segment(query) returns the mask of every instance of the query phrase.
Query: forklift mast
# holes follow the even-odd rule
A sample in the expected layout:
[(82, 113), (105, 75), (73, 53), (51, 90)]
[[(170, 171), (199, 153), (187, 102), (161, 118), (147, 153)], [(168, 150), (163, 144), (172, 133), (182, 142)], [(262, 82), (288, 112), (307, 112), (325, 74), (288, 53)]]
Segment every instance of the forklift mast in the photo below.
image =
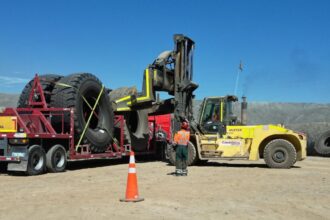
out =
[(175, 102), (174, 111), (174, 122), (173, 127), (174, 133), (180, 129), (180, 125), (182, 121), (186, 120), (190, 122), (194, 121), (193, 114), (193, 97), (194, 99), (193, 91), (198, 88), (198, 85), (192, 81), (193, 77), (193, 62), (194, 42), (190, 39), (182, 35), (175, 35), (174, 39), (176, 47), (175, 48), (175, 89), (174, 98)]

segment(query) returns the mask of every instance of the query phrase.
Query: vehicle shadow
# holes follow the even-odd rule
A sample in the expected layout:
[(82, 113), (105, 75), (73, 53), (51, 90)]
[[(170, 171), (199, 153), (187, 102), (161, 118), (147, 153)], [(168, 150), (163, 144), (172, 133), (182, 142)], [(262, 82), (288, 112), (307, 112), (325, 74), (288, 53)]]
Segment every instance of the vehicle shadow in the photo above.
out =
[[(195, 166), (200, 167), (221, 167), (238, 168), (255, 168), (272, 169), (265, 164), (246, 163), (238, 163), (240, 162), (235, 163), (219, 162), (208, 161), (201, 164), (198, 164)], [(299, 166), (294, 166), (291, 168), (302, 168)]]
[[(85, 169), (103, 167), (109, 166), (113, 166), (127, 164), (127, 167), (129, 162), (129, 157), (122, 157), (124, 158), (114, 159), (96, 159), (84, 160), (68, 161), (66, 169), (68, 171), (82, 170)], [(7, 163), (0, 163), (0, 175), (22, 176), (28, 176), (23, 172), (7, 171)], [(153, 162), (160, 161), (149, 155), (150, 156), (146, 155), (140, 156), (142, 155), (138, 156), (135, 156), (135, 159), (136, 163), (144, 163)]]
[(119, 165), (128, 163), (128, 159), (126, 158), (123, 158), (119, 159), (97, 159), (87, 160), (69, 161), (67, 164), (66, 170), (72, 171), (77, 170), (92, 168), (96, 168), (100, 167), (111, 166)]
[(240, 163), (235, 163), (217, 162), (206, 162), (202, 164), (198, 164), (195, 166), (200, 167), (223, 167), (240, 168), (268, 168), (267, 165), (263, 164), (256, 164), (250, 163), (252, 164)]
[[(258, 168), (267, 169), (271, 169), (273, 168), (269, 168), (266, 164), (260, 164), (248, 163), (250, 164), (244, 163), (238, 163), (240, 162), (235, 163), (219, 162), (208, 161), (208, 162), (199, 163), (192, 166), (199, 167), (218, 167), (235, 168)], [(290, 168), (294, 169), (297, 168), (302, 168), (299, 166), (294, 166)], [(174, 166), (169, 163), (167, 163), (167, 166)]]
[[(117, 159), (96, 159), (86, 160), (70, 161), (68, 162), (66, 170), (70, 170), (71, 171), (85, 169), (91, 168), (95, 168), (109, 166), (113, 166), (125, 164), (128, 166), (129, 160), (129, 156)], [(139, 156), (135, 156), (135, 162), (138, 163), (142, 163), (153, 162), (157, 161), (156, 159), (151, 156), (145, 155), (141, 155)]]

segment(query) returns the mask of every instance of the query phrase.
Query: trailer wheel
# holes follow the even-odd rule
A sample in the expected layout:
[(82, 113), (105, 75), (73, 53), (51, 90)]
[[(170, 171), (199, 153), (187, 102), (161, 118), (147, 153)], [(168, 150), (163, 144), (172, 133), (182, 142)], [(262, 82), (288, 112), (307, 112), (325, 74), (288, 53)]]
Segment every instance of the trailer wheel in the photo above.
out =
[(296, 159), (297, 155), (296, 150), (293, 145), (289, 141), (282, 139), (277, 139), (270, 141), (266, 146), (264, 150), (263, 156), (266, 163), (268, 167), (273, 168), (285, 168), (287, 169), (292, 167), (296, 161)]
[[(197, 160), (198, 161), (196, 148), (195, 147), (192, 142), (189, 142), (188, 145), (188, 156), (187, 165), (190, 166), (196, 164)], [(175, 165), (176, 156), (175, 147), (171, 146), (173, 145), (168, 145), (167, 150), (167, 156), (168, 154), (170, 164)]]
[(45, 172), (46, 162), (46, 156), (45, 152), (41, 146), (37, 145), (33, 145), (29, 148), (28, 153), (28, 159), (27, 172), (26, 170), (27, 175), (39, 175)]
[[(40, 83), (45, 95), (46, 103), (49, 104), (50, 102), (52, 92), (54, 88), (56, 82), (62, 78), (62, 76), (61, 75), (53, 74), (44, 74), (46, 75), (41, 75), (39, 76), (40, 80)], [(17, 107), (22, 108), (27, 107), (30, 93), (33, 86), (34, 80), (34, 79), (27, 83), (26, 85), (22, 91), (19, 98), (18, 102)], [(40, 97), (36, 97), (37, 100), (35, 101), (40, 101)]]
[(64, 172), (66, 168), (67, 160), (66, 152), (65, 148), (61, 145), (54, 145), (54, 146), (50, 148), (46, 155), (46, 166), (49, 172), (54, 172), (52, 173), (60, 172)]
[(330, 130), (325, 132), (324, 132), (320, 135), (315, 143), (314, 148), (317, 153), (323, 156), (330, 156)]

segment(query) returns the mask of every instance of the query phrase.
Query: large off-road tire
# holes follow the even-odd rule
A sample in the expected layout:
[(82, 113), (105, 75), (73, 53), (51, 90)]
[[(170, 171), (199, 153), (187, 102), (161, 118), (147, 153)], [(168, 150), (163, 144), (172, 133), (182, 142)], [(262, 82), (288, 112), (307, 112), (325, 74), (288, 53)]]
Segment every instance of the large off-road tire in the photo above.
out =
[(319, 154), (323, 156), (330, 156), (330, 130), (323, 132), (317, 139), (314, 146), (314, 150)]
[[(123, 129), (124, 131), (124, 144), (130, 144), (133, 150), (137, 152), (147, 150), (149, 143), (149, 138), (148, 115), (148, 110), (134, 110), (125, 113), (124, 116), (126, 122)], [(137, 95), (137, 91), (135, 87), (121, 87), (110, 92), (109, 95), (111, 102), (115, 102), (117, 100), (126, 96), (133, 95)], [(115, 125), (116, 136), (119, 137), (120, 126)]]
[(128, 129), (129, 135), (129, 141), (131, 145), (133, 150), (137, 152), (145, 151), (148, 147), (149, 143), (149, 128), (148, 115), (148, 111), (146, 110), (136, 110), (138, 111), (133, 111), (129, 113), (129, 114), (125, 116), (126, 124)]
[[(196, 163), (198, 160), (197, 152), (196, 148), (191, 141), (190, 143), (189, 141), (188, 146), (188, 158), (187, 165), (190, 166), (196, 164)], [(175, 148), (172, 146), (170, 144), (167, 148), (168, 151), (167, 154), (168, 155), (170, 164), (175, 165), (176, 155)]]
[(122, 124), (118, 123), (114, 125), (114, 135), (120, 144), (121, 132), (123, 132), (123, 140), (124, 138), (123, 144), (126, 145), (130, 145), (131, 143), (130, 134), (126, 123), (124, 123), (122, 131), (121, 129), (121, 125)]
[(29, 175), (39, 175), (45, 172), (46, 164), (46, 156), (45, 152), (41, 146), (37, 145), (32, 145), (28, 150), (28, 162), (26, 174)]
[(264, 149), (263, 156), (264, 159), (268, 167), (273, 168), (286, 168), (286, 169), (290, 168), (295, 164), (297, 156), (297, 153), (295, 148), (292, 143), (286, 140), (282, 139), (276, 139), (269, 142)]
[[(97, 77), (88, 73), (77, 73), (65, 77), (58, 81), (53, 91), (54, 94), (51, 98), (51, 107), (71, 108), (75, 108), (74, 116), (75, 140), (78, 141), (83, 132), (91, 112), (91, 108), (86, 103), (83, 98), (84, 97), (92, 108), (93, 107), (102, 88), (102, 84)], [(113, 122), (114, 116), (110, 101), (105, 89), (102, 95), (97, 106), (84, 135), (81, 144), (91, 144), (91, 152), (104, 152), (111, 143), (113, 136)], [(57, 131), (61, 130), (61, 117), (53, 117), (52, 122), (57, 130)], [(64, 116), (65, 128), (69, 129), (70, 119), (69, 114)]]
[[(50, 102), (51, 96), (56, 82), (62, 78), (64, 76), (53, 74), (47, 74), (43, 75), (40, 75), (39, 77), (41, 86), (44, 92), (45, 99), (47, 104), (51, 103)], [(28, 106), (28, 102), (31, 91), (32, 86), (33, 88), (34, 79), (27, 83), (26, 85), (22, 91), (19, 98), (18, 102), (17, 107), (22, 108), (24, 108)], [(40, 97), (35, 97), (36, 100), (34, 101), (41, 101)]]
[(56, 172), (64, 172), (66, 168), (67, 162), (67, 157), (65, 148), (61, 145), (57, 144), (57, 145), (52, 146), (48, 151), (46, 155), (46, 166), (48, 171), (51, 172), (55, 173)]
[(110, 92), (109, 95), (111, 101), (115, 101), (126, 96), (133, 95), (137, 95), (137, 91), (136, 87), (121, 87), (116, 89), (115, 89)]

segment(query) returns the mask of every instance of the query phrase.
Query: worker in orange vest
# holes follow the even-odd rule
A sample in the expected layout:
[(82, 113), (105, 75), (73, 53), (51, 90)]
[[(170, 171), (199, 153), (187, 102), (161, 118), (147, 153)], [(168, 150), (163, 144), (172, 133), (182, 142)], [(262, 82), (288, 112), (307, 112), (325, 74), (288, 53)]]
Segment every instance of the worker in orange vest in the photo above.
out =
[(187, 170), (188, 150), (188, 144), (190, 137), (189, 127), (188, 122), (185, 121), (181, 123), (181, 130), (180, 130), (175, 134), (174, 139), (174, 143), (176, 146), (176, 168), (175, 175), (178, 176), (187, 176)]

